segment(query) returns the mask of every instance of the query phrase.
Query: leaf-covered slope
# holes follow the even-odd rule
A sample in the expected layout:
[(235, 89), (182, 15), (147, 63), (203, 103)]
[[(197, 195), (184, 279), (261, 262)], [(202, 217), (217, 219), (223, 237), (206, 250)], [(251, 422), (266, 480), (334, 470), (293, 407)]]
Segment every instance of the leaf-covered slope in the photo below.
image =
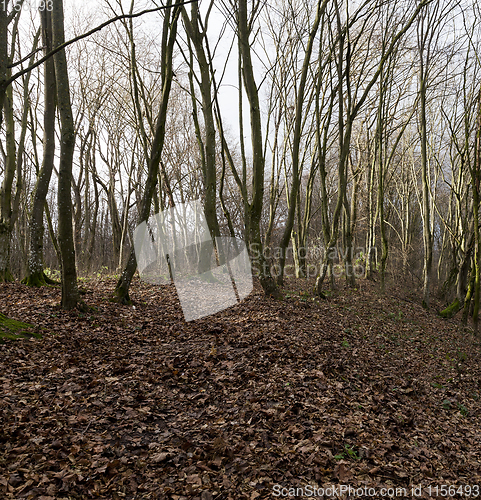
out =
[(0, 401), (0, 497), (5, 498), (126, 498), (130, 499), (181, 498), (272, 498), (274, 484), (289, 486), (345, 484), (367, 487), (481, 483), (481, 434), (479, 345), (460, 328), (456, 320), (443, 321), (394, 288), (381, 298), (370, 283), (362, 283), (362, 290), (343, 290), (321, 303), (298, 291), (307, 287), (291, 280), (285, 300), (266, 299), (257, 291), (241, 304), (215, 316), (185, 324), (173, 290), (136, 283), (132, 291), (135, 308), (109, 303), (113, 283), (88, 282), (86, 302), (97, 309), (90, 314), (62, 312), (57, 306), (60, 296), (58, 289), (33, 290), (15, 283), (0, 286), (4, 314), (43, 327), (43, 339), (11, 341), (0, 347), (2, 397)]

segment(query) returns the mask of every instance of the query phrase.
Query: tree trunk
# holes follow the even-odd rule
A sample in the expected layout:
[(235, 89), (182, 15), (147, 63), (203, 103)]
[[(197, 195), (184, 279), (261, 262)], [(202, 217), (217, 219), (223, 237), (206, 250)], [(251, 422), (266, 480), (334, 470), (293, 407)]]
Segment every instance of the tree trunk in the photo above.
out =
[[(145, 187), (140, 206), (138, 225), (149, 219), (153, 195), (155, 190), (165, 135), (165, 128), (167, 113), (167, 108), (173, 77), (173, 71), (172, 66), (174, 45), (176, 37), (180, 1), (176, 0), (175, 7), (169, 2), (170, 8), (164, 11), (164, 17), (162, 39), (162, 67), (164, 72), (162, 76), (162, 94), (160, 107), (156, 123), (151, 155), (148, 164), (148, 172)], [(129, 258), (115, 289), (114, 293), (116, 300), (122, 303), (130, 303), (129, 291), (131, 282), (137, 267), (137, 263), (134, 245), (132, 245)]]
[(281, 240), (280, 245), (279, 274), (277, 280), (279, 285), (283, 284), (284, 269), (286, 257), (286, 251), (290, 240), (294, 222), (302, 171), (299, 158), (302, 128), (303, 114), (305, 91), (309, 69), (310, 69), (311, 56), (315, 39), (323, 12), (327, 4), (327, 0), (319, 0), (317, 4), (317, 9), (316, 16), (310, 31), (302, 67), (301, 76), (295, 102), (295, 119), (292, 152), (292, 182), (289, 197), (290, 204), (288, 210), (287, 220)]
[[(0, 11), (0, 127), (3, 123), (3, 113), (6, 96), (7, 84), (9, 77), (9, 73), (8, 66), (9, 62), (8, 51), (8, 26), (9, 22), (7, 10), (6, 8), (1, 8)], [(4, 3), (2, 7), (6, 7)]]
[(423, 269), (423, 307), (429, 307), (431, 278), (432, 269), (433, 247), (431, 229), (430, 196), (429, 177), (428, 173), (427, 142), (426, 99), (426, 81), (423, 77), (421, 81), (420, 98), (420, 124), (421, 146), (422, 191), (423, 223), (424, 264)]
[[(339, 146), (338, 173), (338, 197), (334, 211), (330, 228), (329, 240), (326, 243), (326, 251), (316, 279), (316, 290), (318, 295), (322, 297), (322, 285), (326, 275), (328, 268), (332, 269), (332, 255), (338, 239), (339, 225), (339, 219), (343, 205), (347, 186), (346, 173), (346, 164), (349, 152), (353, 117), (351, 113), (351, 100), (347, 104), (347, 116), (344, 116), (344, 108), (343, 81), (347, 77), (347, 73), (344, 68), (344, 62), (348, 68), (349, 62), (349, 43), (346, 53), (346, 62), (344, 57), (345, 49), (345, 35), (340, 35), (336, 66), (338, 78), (338, 124)], [(339, 9), (336, 10), (338, 33), (342, 33)], [(346, 85), (350, 85), (349, 80)]]
[(13, 277), (9, 270), (10, 254), (10, 244), (11, 232), (8, 227), (4, 224), (0, 223), (0, 282), (13, 281)]
[(372, 279), (373, 270), (374, 266), (376, 238), (375, 227), (378, 213), (377, 208), (379, 204), (374, 202), (374, 184), (376, 160), (376, 155), (373, 160), (368, 163), (366, 175), (367, 174), (366, 182), (368, 201), (367, 205), (368, 213), (367, 220), (368, 218), (368, 224), (366, 242), (366, 258), (365, 279)]
[(478, 105), (476, 125), (476, 133), (475, 152), (474, 165), (471, 172), (472, 178), (473, 202), (474, 236), (475, 243), (474, 254), (474, 305), (473, 314), (474, 332), (477, 337), (478, 331), (481, 284), (481, 247), (479, 223), (480, 186), (481, 182), (481, 89), (478, 98)]
[[(220, 233), (216, 210), (216, 157), (215, 153), (216, 137), (216, 132), (213, 111), (213, 102), (209, 65), (203, 43), (206, 38), (205, 30), (201, 30), (199, 23), (200, 15), (197, 3), (193, 3), (191, 9), (191, 20), (187, 15), (185, 8), (183, 8), (183, 17), (187, 33), (195, 49), (200, 75), (200, 87), (202, 102), (202, 113), (204, 121), (204, 130), (205, 140), (201, 147), (204, 151), (203, 160), (204, 200), (204, 212), (206, 220), (212, 239), (221, 235)], [(202, 141), (198, 133), (198, 141)], [(196, 99), (194, 94), (191, 99)]]
[[(45, 105), (44, 118), (43, 159), (42, 166), (38, 176), (33, 198), (32, 212), (29, 220), (30, 238), (30, 244), (28, 264), (28, 274), (23, 282), (28, 285), (39, 286), (47, 284), (43, 270), (43, 249), (44, 227), (43, 219), (44, 215), (44, 209), (54, 163), (55, 151), (55, 127), (56, 105), (56, 87), (54, 61), (50, 58), (44, 62), (44, 101)], [(45, 8), (41, 13), (44, 53), (48, 53), (52, 47), (52, 36), (51, 13)]]
[(12, 210), (12, 189), (16, 168), (16, 153), (15, 130), (12, 87), (8, 86), (4, 103), (5, 119), (6, 141), (6, 151), (4, 178), (0, 190), (0, 282), (8, 281), (12, 281), (13, 277), (10, 271), (10, 254), (11, 234), (13, 229)]
[(261, 236), (260, 225), (263, 205), (265, 162), (263, 147), (261, 115), (260, 110), (258, 90), (254, 75), (249, 39), (250, 29), (248, 21), (247, 0), (240, 0), (238, 4), (237, 23), (240, 52), (243, 64), (242, 71), (244, 86), (250, 106), (251, 142), (252, 140), (253, 162), (252, 189), (252, 202), (246, 209), (246, 225), (249, 229), (249, 248), (253, 266), (255, 273), (259, 278), (262, 288), (266, 294), (277, 294), (277, 288), (274, 280), (271, 275), (268, 263), (265, 257)]
[[(75, 141), (75, 132), (71, 105), (68, 70), (65, 50), (61, 50), (54, 55), (54, 61), (57, 91), (57, 103), (59, 111), (61, 127), (60, 133), (61, 143), (58, 182), (58, 239), (62, 262), (62, 299), (61, 304), (63, 309), (71, 309), (76, 307), (80, 297), (78, 292), (72, 218), (72, 206), (71, 191), (72, 169)], [(65, 42), (64, 27), (63, 0), (53, 1), (52, 18), (52, 36), (54, 48)]]

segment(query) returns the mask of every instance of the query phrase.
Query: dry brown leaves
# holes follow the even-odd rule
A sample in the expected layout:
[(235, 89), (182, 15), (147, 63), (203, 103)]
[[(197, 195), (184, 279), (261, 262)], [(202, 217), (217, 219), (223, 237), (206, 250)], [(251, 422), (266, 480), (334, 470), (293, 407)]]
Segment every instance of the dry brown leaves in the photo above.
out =
[(444, 321), (427, 312), (396, 288), (381, 297), (371, 283), (362, 283), (362, 290), (344, 289), (321, 303), (304, 293), (306, 283), (290, 281), (286, 300), (265, 299), (258, 290), (243, 303), (217, 315), (185, 324), (173, 288), (158, 288), (135, 281), (131, 292), (136, 309), (108, 302), (114, 282), (86, 282), (86, 302), (97, 309), (90, 314), (60, 311), (58, 288), (30, 289), (18, 284), (0, 285), (1, 311), (10, 317), (38, 325), (43, 340), (21, 340), (0, 345), (0, 497), (8, 499), (159, 499), (163, 498), (234, 499), (272, 498), (274, 484), (292, 487), (309, 485), (395, 486), (481, 483), (481, 434), (479, 345), (459, 327), (458, 320)]

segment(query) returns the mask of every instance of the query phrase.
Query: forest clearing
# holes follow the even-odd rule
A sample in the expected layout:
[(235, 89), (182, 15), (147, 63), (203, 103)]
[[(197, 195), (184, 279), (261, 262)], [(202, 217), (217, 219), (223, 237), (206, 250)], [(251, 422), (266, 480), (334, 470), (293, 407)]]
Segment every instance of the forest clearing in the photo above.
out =
[(0, 494), (2, 498), (82, 499), (89, 498), (114, 499), (256, 499), (273, 498), (274, 486), (292, 487), (349, 485), (368, 488), (422, 486), (426, 498), (428, 486), (481, 484), (480, 342), (456, 319), (445, 320), (422, 308), (414, 290), (389, 283), (384, 297), (378, 292), (379, 284), (361, 280), (358, 289), (341, 288), (324, 301), (306, 292), (305, 280), (288, 279), (282, 300), (264, 297), (258, 286), (244, 302), (213, 316), (185, 324), (173, 287), (160, 288), (134, 280), (132, 291), (133, 308), (108, 301), (115, 281), (92, 279), (82, 283), (87, 303), (96, 310), (86, 314), (59, 308), (60, 288), (33, 289), (17, 283), (0, 285), (0, 299), (8, 316), (30, 322), (43, 337), (8, 342), (0, 346), (2, 397), (0, 404)]

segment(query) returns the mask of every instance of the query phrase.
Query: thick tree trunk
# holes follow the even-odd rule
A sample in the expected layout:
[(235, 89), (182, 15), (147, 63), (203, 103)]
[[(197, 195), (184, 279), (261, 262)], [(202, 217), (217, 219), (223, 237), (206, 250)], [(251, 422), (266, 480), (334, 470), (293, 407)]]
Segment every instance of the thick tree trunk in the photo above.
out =
[(471, 302), (474, 293), (475, 281), (475, 271), (474, 268), (470, 274), (470, 279), (466, 295), (463, 310), (462, 324), (466, 325), (467, 324), (469, 313), (470, 315)]
[(12, 87), (10, 86), (6, 92), (6, 97), (4, 103), (5, 119), (6, 141), (6, 153), (4, 175), (3, 181), (0, 187), (0, 282), (13, 280), (10, 270), (10, 252), (11, 236), (13, 227), (12, 206), (12, 190), (16, 167), (16, 150)]
[[(0, 17), (0, 90), (2, 105), (0, 112), (5, 111), (5, 144), (1, 151), (4, 155), (3, 181), (0, 188), (0, 223), (2, 235), (1, 240), (2, 249), (0, 251), (2, 255), (2, 261), (0, 269), (0, 281), (9, 281), (13, 279), (9, 269), (10, 245), (10, 238), (16, 221), (18, 217), (23, 180), (22, 174), (25, 143), (30, 100), (29, 90), (30, 72), (25, 76), (23, 82), (23, 96), (20, 102), (23, 108), (20, 123), (21, 132), (18, 140), (15, 135), (16, 120), (14, 114), (14, 108), (17, 101), (13, 94), (12, 85), (6, 86), (3, 94), (1, 82), (11, 76), (11, 70), (6, 67), (11, 62), (8, 56), (5, 34), (1, 32), (8, 25), (8, 19), (4, 18), (4, 12), (1, 13)], [(16, 35), (18, 31), (19, 13), (13, 10), (10, 20), (14, 20), (11, 30), (14, 34), (12, 44), (16, 44)], [(33, 51), (35, 51), (40, 35), (39, 30), (33, 40)], [(16, 176), (16, 182), (15, 193), (13, 193), (13, 183)], [(29, 64), (33, 63), (34, 56), (30, 55)]]
[[(445, 309), (439, 312), (440, 316), (447, 319), (452, 318), (458, 311), (462, 309), (464, 304), (467, 299), (468, 287), (468, 279), (470, 272), (475, 240), (474, 227), (474, 217), (473, 222), (470, 226), (471, 231), (471, 235), (467, 244), (466, 250), (457, 272), (456, 297), (454, 301)], [(449, 282), (449, 278), (445, 281)]]
[(10, 254), (10, 246), (11, 232), (8, 227), (4, 224), (0, 223), (0, 282), (13, 281), (13, 277), (9, 270)]

